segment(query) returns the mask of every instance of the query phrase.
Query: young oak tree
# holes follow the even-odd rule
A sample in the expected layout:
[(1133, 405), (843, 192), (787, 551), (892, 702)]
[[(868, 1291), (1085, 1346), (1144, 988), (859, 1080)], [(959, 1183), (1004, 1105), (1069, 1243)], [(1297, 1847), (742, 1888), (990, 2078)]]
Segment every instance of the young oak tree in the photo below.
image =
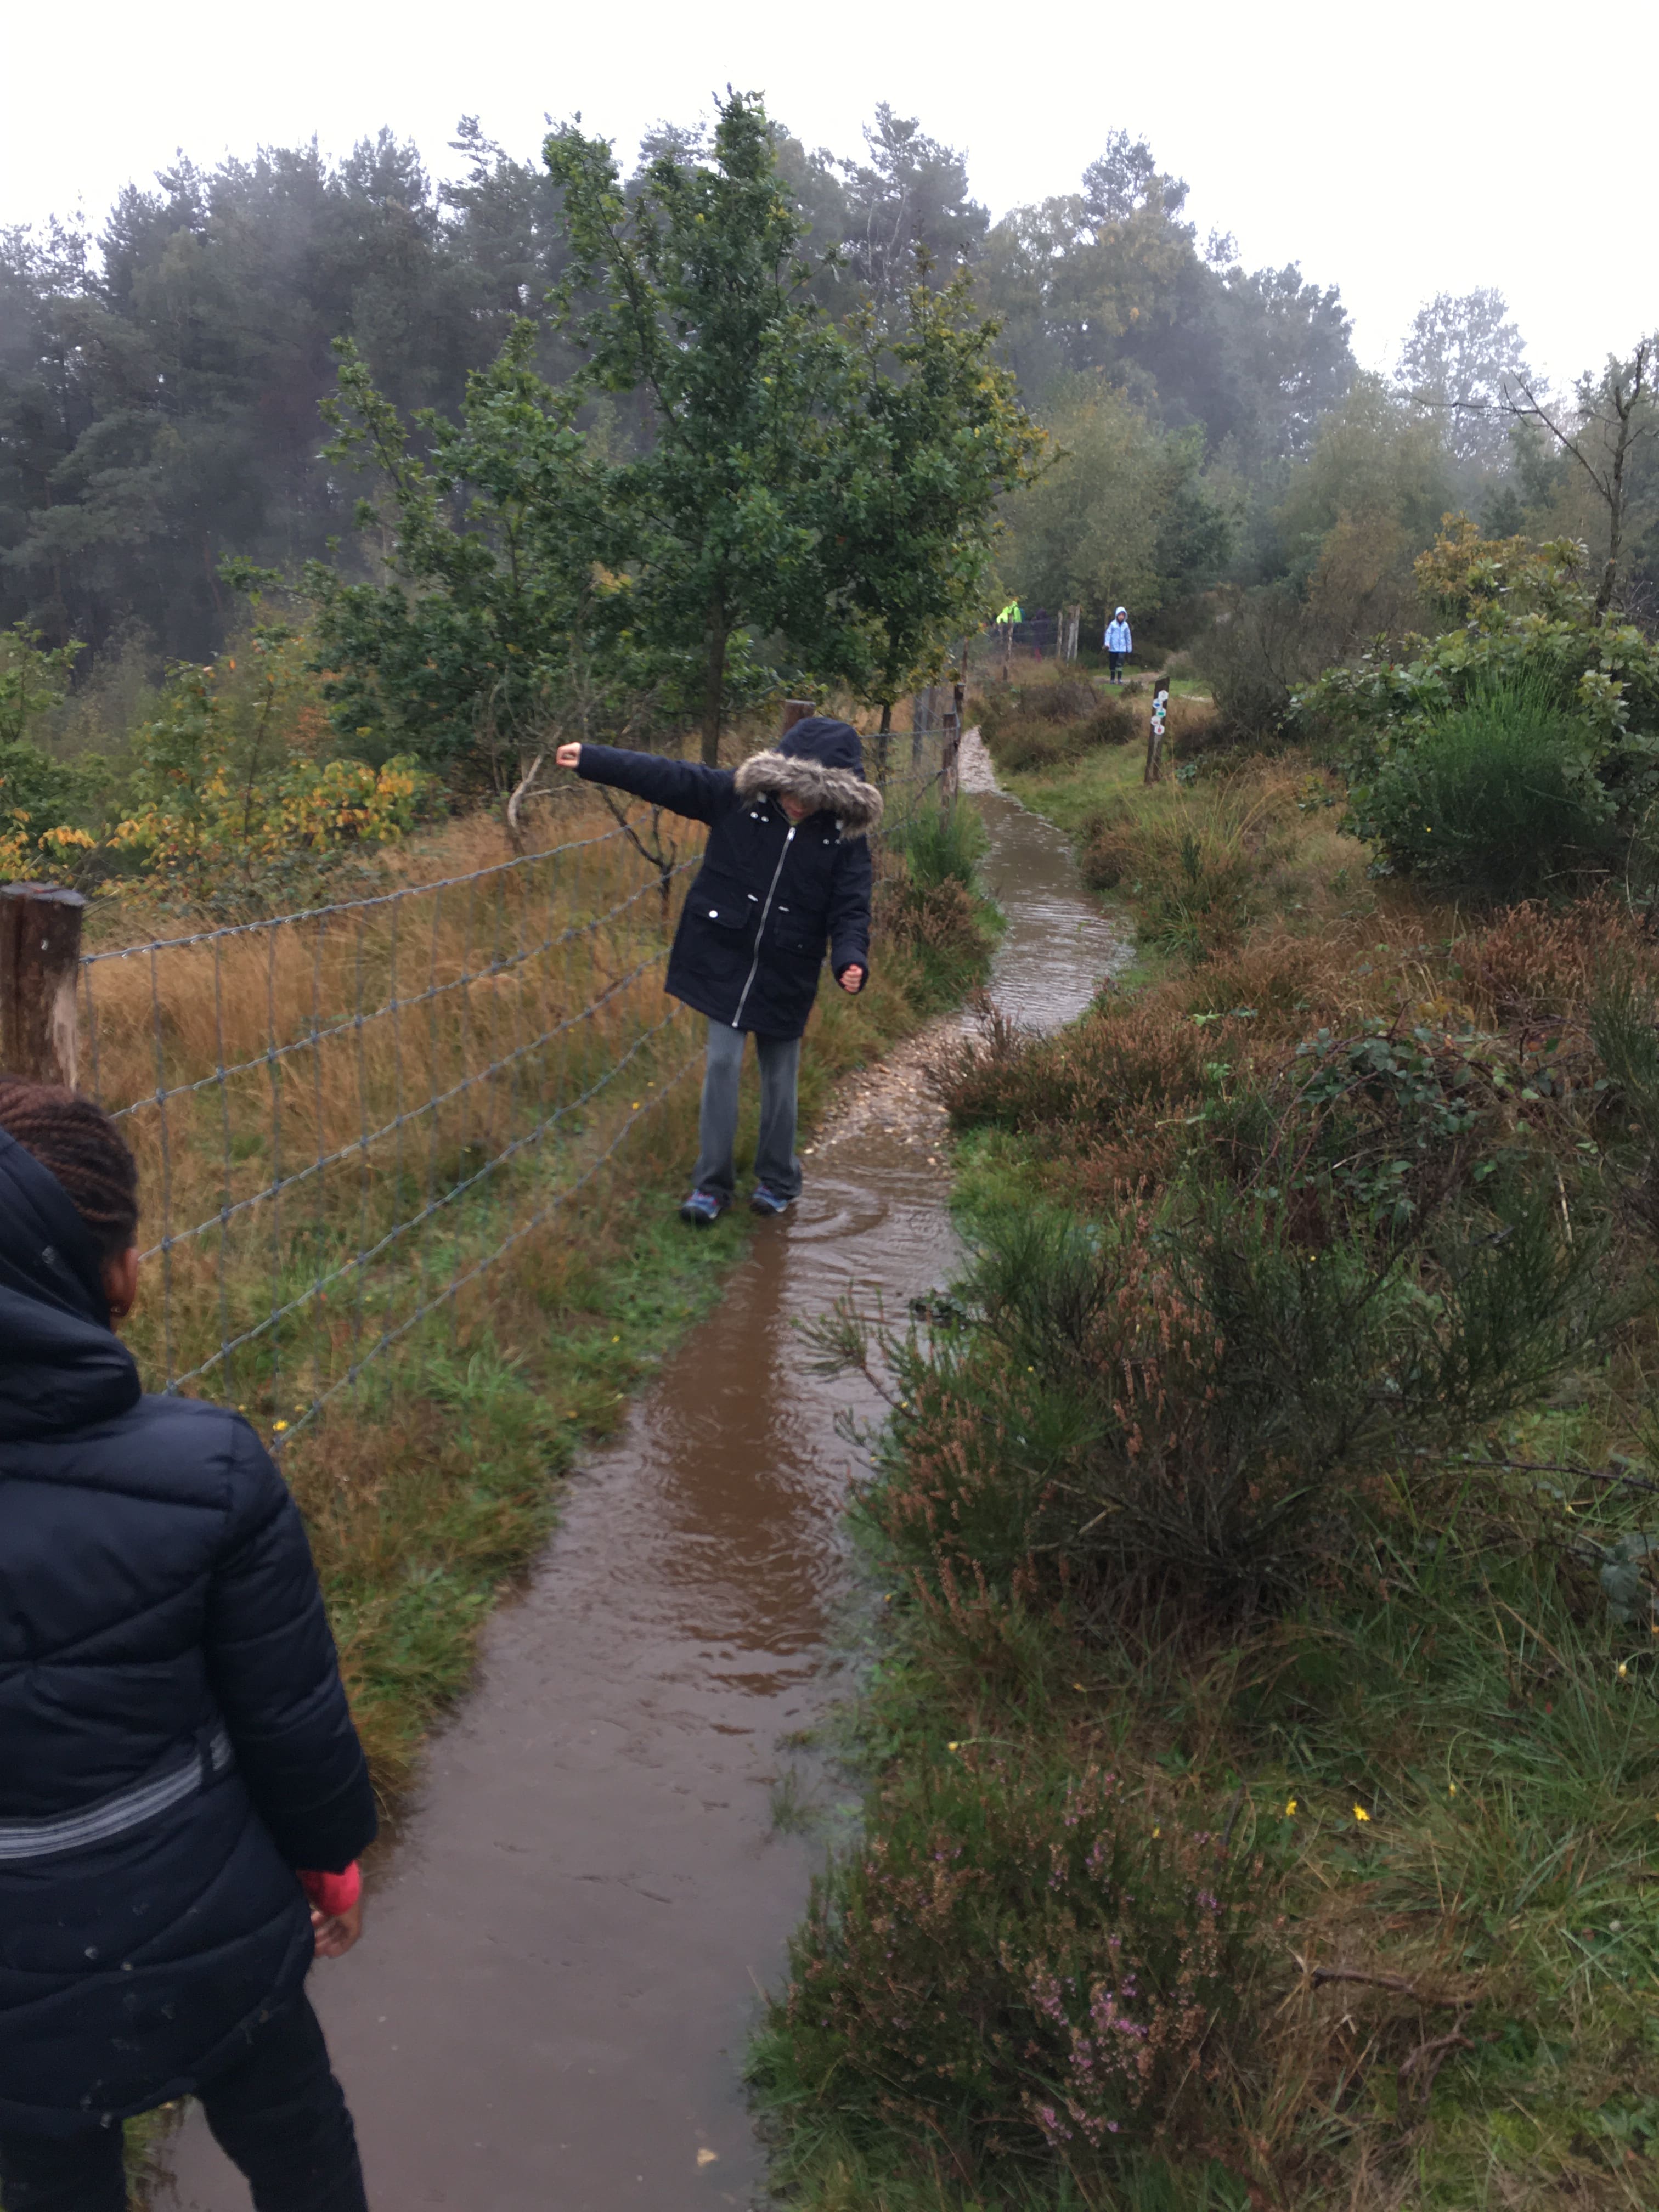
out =
[(379, 472), (382, 500), (359, 503), (359, 527), (382, 532), (387, 580), (351, 583), (322, 562), (309, 565), (306, 580), (317, 609), (313, 666), (325, 672), (333, 723), (351, 751), (376, 761), (401, 753), (466, 781), (481, 760), (498, 788), (523, 781), (537, 754), (565, 735), (580, 737), (629, 675), (622, 586), (606, 563), (619, 550), (605, 465), (575, 423), (580, 390), (550, 386), (532, 366), (539, 333), (521, 319), (493, 365), (469, 377), (459, 423), (426, 411), (414, 418), (428, 452), (415, 453), (402, 421), (349, 342), (340, 343), (339, 394), (325, 410), (336, 433), (331, 456)]
[[(458, 424), (428, 412), (414, 417), (422, 453), (351, 347), (343, 345), (332, 457), (380, 473), (381, 500), (361, 504), (359, 523), (380, 532), (386, 577), (354, 582), (319, 563), (307, 575), (318, 609), (314, 665), (326, 674), (334, 724), (352, 750), (374, 760), (404, 753), (476, 786), (481, 754), (496, 787), (521, 798), (560, 736), (625, 735), (641, 708), (694, 714), (710, 763), (730, 709), (777, 682), (758, 662), (757, 635), (781, 641), (800, 665), (880, 705), (886, 731), (894, 700), (937, 671), (947, 641), (981, 611), (1000, 495), (1032, 473), (1043, 441), (991, 355), (997, 325), (972, 317), (965, 277), (936, 292), (922, 266), (894, 322), (870, 308), (839, 326), (810, 298), (796, 252), (802, 228), (779, 179), (774, 136), (757, 102), (734, 94), (722, 108), (711, 155), (670, 145), (649, 161), (637, 191), (622, 191), (608, 146), (568, 128), (548, 141), (571, 242), (565, 319), (576, 323), (576, 287), (593, 301), (577, 325), (590, 360), (556, 389), (534, 370), (535, 328), (519, 324), (496, 363), (471, 377)], [(612, 459), (578, 424), (596, 388), (644, 405), (649, 444)]]
[(703, 760), (715, 763), (723, 722), (734, 705), (769, 687), (751, 657), (754, 634), (798, 631), (818, 580), (811, 491), (828, 444), (827, 416), (840, 365), (836, 335), (811, 301), (800, 248), (806, 226), (781, 184), (772, 130), (758, 97), (732, 93), (721, 104), (706, 160), (663, 150), (625, 191), (610, 145), (568, 124), (548, 138), (545, 159), (562, 189), (571, 262), (560, 296), (568, 326), (586, 349), (591, 380), (608, 392), (642, 395), (647, 411), (649, 448), (611, 471), (607, 493), (629, 544), (630, 635), (661, 684), (698, 716)]

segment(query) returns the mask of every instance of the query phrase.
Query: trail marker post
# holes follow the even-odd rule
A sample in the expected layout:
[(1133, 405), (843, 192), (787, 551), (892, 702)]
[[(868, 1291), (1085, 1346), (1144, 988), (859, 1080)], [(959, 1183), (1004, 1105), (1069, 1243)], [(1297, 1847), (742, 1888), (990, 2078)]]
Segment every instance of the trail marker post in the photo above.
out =
[(76, 892), (38, 883), (0, 885), (0, 1069), (30, 1079), (74, 1089), (76, 1082), (78, 1054), (76, 994), (85, 898)]

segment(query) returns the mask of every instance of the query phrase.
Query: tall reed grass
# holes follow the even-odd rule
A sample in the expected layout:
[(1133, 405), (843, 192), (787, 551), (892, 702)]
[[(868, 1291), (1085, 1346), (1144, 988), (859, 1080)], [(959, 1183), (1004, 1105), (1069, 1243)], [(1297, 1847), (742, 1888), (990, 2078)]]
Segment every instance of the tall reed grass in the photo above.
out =
[(552, 849), (517, 858), (486, 824), (460, 828), (445, 842), (453, 873), (297, 915), (92, 953), (83, 967), (84, 1070), (137, 1154), (146, 1204), (143, 1240), (161, 1286), (136, 1334), (149, 1373), (228, 1398), (265, 1418), (280, 1439), (467, 1268), (481, 1264), (671, 1088), (694, 1050), (693, 1025), (661, 997), (661, 969), (673, 916), (670, 894), (696, 859), (683, 848), (666, 881), (601, 811), (589, 805)]

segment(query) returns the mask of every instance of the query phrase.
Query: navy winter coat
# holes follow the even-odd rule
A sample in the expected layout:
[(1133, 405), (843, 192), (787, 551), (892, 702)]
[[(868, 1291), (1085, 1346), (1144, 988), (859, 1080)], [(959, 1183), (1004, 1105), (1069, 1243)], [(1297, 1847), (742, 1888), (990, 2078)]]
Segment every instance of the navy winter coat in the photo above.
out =
[[(789, 732), (781, 750), (754, 755), (735, 772), (584, 743), (578, 773), (710, 826), (705, 858), (684, 904), (665, 977), (666, 991), (715, 1021), (769, 1037), (792, 1038), (803, 1033), (815, 1000), (827, 942), (832, 970), (838, 976), (850, 965), (868, 969), (872, 868), (866, 831), (880, 818), (881, 795), (842, 759), (859, 760), (857, 735), (848, 725), (815, 717)], [(777, 801), (781, 792), (800, 799), (818, 810), (792, 825)]]
[[(284, 1483), (245, 1420), (199, 1401), (143, 1395), (134, 1362), (109, 1328), (93, 1241), (56, 1178), (21, 1146), (0, 1131), (0, 2123), (52, 2133), (145, 2109), (185, 2092), (230, 2050), (240, 2027), (299, 1990), (313, 1953), (308, 1906), (295, 1869), (343, 1869), (374, 1838), (377, 1817), (302, 1524)], [(130, 1826), (132, 1793), (149, 1784), (155, 1809)]]

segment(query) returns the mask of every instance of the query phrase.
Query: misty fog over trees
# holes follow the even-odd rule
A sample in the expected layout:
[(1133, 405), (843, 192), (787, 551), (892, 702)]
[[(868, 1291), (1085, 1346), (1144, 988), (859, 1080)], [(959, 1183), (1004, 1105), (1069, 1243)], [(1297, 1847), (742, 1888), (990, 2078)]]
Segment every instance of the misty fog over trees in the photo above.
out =
[[(807, 223), (814, 296), (835, 317), (891, 318), (919, 271), (937, 288), (967, 272), (975, 312), (998, 319), (998, 353), (1062, 456), (1006, 506), (1000, 571), (1030, 606), (1082, 601), (1091, 623), (1123, 598), (1152, 635), (1186, 635), (1201, 593), (1268, 590), (1315, 617), (1317, 663), (1396, 622), (1412, 589), (1412, 563), (1452, 508), (1498, 533), (1580, 534), (1599, 559), (1607, 523), (1592, 477), (1520, 402), (1540, 395), (1501, 295), (1487, 290), (1425, 305), (1388, 380), (1358, 371), (1339, 289), (1285, 268), (1247, 270), (1230, 236), (1196, 234), (1182, 181), (1160, 170), (1147, 143), (1116, 131), (1073, 191), (993, 218), (974, 198), (964, 157), (882, 105), (854, 153), (811, 149), (774, 123), (779, 171)], [(199, 169), (184, 157), (151, 185), (130, 185), (96, 232), (67, 224), (0, 233), (0, 626), (24, 621), (46, 638), (198, 659), (221, 646), (237, 612), (218, 569), (237, 554), (294, 575), (349, 532), (360, 483), (345, 461), (325, 459), (319, 408), (336, 386), (335, 339), (349, 338), (379, 391), (405, 421), (421, 407), (458, 420), (468, 374), (495, 361), (519, 318), (537, 325), (535, 369), (556, 384), (578, 364), (547, 300), (569, 273), (561, 188), (545, 161), (494, 145), (471, 118), (459, 125), (460, 179), (435, 185), (415, 149), (383, 131), (332, 164), (312, 143)], [(1636, 453), (1625, 495), (1623, 590), (1638, 608), (1653, 594), (1655, 467)], [(654, 157), (695, 162), (702, 138), (665, 125), (642, 146), (630, 192)], [(644, 418), (620, 399), (600, 423), (615, 452), (640, 444)], [(1559, 403), (1576, 422), (1594, 397), (1593, 385)]]

